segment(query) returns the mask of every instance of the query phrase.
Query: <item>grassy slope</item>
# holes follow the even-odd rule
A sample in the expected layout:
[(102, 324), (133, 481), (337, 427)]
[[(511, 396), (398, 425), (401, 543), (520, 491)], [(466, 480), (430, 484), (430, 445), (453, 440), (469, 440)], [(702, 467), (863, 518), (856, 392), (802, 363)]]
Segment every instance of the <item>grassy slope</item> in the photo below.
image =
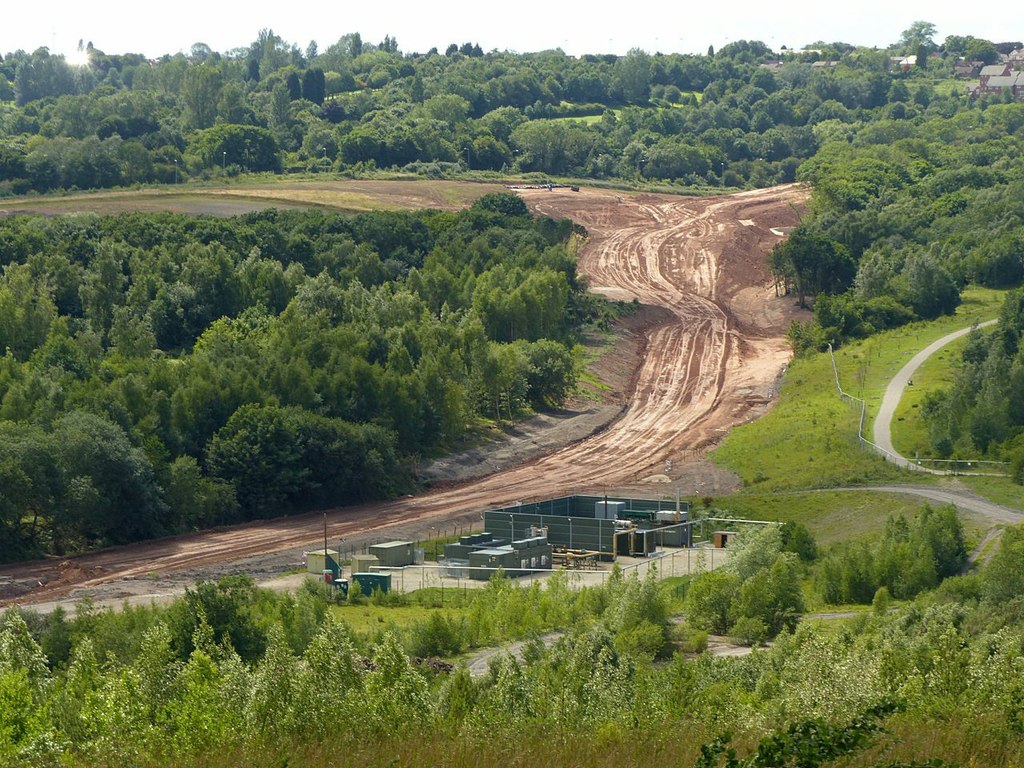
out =
[(920, 410), (928, 393), (948, 388), (953, 384), (960, 366), (961, 355), (968, 341), (967, 337), (962, 337), (936, 353), (914, 373), (912, 386), (908, 387), (895, 411), (892, 426), (893, 446), (904, 456), (933, 456), (926, 424)]
[(795, 359), (786, 373), (778, 402), (768, 414), (756, 421), (733, 430), (713, 454), (713, 460), (737, 473), (748, 487), (764, 491), (835, 487), (844, 485), (902, 479), (903, 473), (877, 456), (860, 448), (857, 439), (858, 411), (837, 397), (831, 363), (827, 354)]
[[(773, 493), (746, 492), (715, 502), (717, 506), (739, 517), (801, 523), (807, 526), (820, 546), (827, 546), (845, 540), (873, 537), (881, 531), (888, 517), (901, 514), (909, 520), (915, 519), (925, 505), (924, 501), (910, 496), (866, 491), (810, 491)], [(980, 539), (983, 524), (968, 518), (964, 524), (971, 539)]]
[[(858, 446), (857, 434), (858, 409), (839, 400), (828, 353), (794, 359), (785, 376), (778, 403), (764, 418), (733, 430), (713, 455), (716, 461), (738, 473), (747, 485), (762, 490), (781, 490), (834, 487), (844, 485), (907, 479), (909, 475)], [(890, 379), (916, 352), (934, 340), (980, 319), (994, 317), (1005, 293), (974, 287), (965, 291), (963, 303), (954, 316), (916, 323), (849, 344), (836, 351), (836, 366), (844, 390), (867, 401), (869, 418), (877, 406)], [(912, 475), (916, 483), (926, 479), (919, 475)]]

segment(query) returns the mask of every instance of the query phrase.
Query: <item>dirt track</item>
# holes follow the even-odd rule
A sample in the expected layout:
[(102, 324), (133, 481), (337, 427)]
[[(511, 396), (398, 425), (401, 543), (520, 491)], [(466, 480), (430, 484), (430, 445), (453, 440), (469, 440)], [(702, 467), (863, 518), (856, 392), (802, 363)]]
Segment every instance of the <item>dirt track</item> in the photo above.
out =
[[(793, 185), (715, 198), (687, 198), (651, 195), (626, 196), (612, 191), (529, 191), (522, 194), (532, 209), (541, 214), (572, 218), (586, 227), (591, 237), (580, 258), (580, 271), (589, 277), (592, 289), (610, 296), (665, 308), (672, 314), (651, 329), (628, 409), (607, 430), (540, 459), (458, 487), (384, 503), (332, 511), (327, 518), (331, 540), (394, 524), (439, 521), (498, 504), (581, 491), (621, 488), (640, 483), (670, 481), (691, 457), (716, 442), (731, 427), (760, 415), (770, 405), (777, 377), (790, 356), (784, 333), (796, 313), (790, 300), (775, 297), (763, 256), (779, 239), (769, 229), (795, 225), (806, 191)], [(323, 515), (316, 513), (108, 550), (57, 563), (50, 561), (0, 569), (0, 575), (41, 580), (44, 585), (18, 598), (18, 602), (37, 602), (67, 594), (70, 590), (128, 578), (193, 569), (212, 563), (235, 561), (261, 553), (315, 546), (323, 539)]]

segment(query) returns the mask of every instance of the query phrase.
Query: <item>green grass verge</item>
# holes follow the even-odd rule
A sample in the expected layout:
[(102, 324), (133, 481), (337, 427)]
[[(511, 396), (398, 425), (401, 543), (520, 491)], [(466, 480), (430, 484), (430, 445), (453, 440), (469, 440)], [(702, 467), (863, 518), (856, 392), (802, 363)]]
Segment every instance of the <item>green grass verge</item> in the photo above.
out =
[(963, 484), (979, 495), (995, 503), (1018, 509), (1024, 509), (1024, 486), (1017, 485), (1009, 477), (996, 477), (964, 476), (957, 479)]
[[(822, 548), (842, 541), (874, 537), (881, 533), (888, 517), (901, 514), (909, 520), (915, 519), (925, 506), (924, 500), (907, 495), (864, 491), (810, 491), (779, 493), (745, 492), (716, 500), (715, 507), (729, 512), (738, 517), (801, 523), (807, 527)], [(965, 517), (965, 527), (970, 535), (980, 538), (978, 524)]]

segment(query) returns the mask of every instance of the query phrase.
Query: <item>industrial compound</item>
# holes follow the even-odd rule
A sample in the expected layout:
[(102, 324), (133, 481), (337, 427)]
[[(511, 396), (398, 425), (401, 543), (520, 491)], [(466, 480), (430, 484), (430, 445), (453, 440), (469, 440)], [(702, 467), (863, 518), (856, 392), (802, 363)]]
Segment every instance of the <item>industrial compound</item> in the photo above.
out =
[[(485, 510), (482, 515), (484, 532), (461, 536), (457, 542), (444, 544), (444, 556), (437, 561), (447, 578), (487, 581), (498, 569), (511, 578), (560, 568), (583, 569), (614, 561), (620, 557), (649, 558), (661, 547), (690, 548), (695, 540), (688, 502), (575, 495)], [(391, 589), (391, 570), (423, 564), (423, 551), (408, 541), (390, 541), (369, 546), (368, 553), (350, 557), (351, 579), (365, 593)], [(343, 578), (339, 552), (327, 549), (307, 553), (307, 569), (346, 590), (350, 584)], [(718, 531), (712, 537), (716, 547), (724, 546), (731, 533)]]

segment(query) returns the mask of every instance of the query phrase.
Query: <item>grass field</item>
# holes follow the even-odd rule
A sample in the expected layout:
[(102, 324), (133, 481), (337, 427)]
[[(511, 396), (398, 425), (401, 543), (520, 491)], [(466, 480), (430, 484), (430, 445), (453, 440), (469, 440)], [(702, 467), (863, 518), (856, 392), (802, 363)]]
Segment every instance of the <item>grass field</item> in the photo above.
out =
[(484, 194), (504, 190), (504, 185), (496, 183), (473, 183), (439, 180), (365, 180), (308, 178), (300, 179), (267, 175), (257, 175), (229, 181), (221, 180), (206, 182), (193, 181), (175, 186), (148, 187), (135, 190), (115, 190), (56, 196), (39, 196), (0, 200), (0, 212), (55, 214), (81, 212), (116, 214), (127, 211), (164, 211), (221, 216), (231, 216), (272, 207), (321, 208), (356, 213), (369, 211), (431, 208), (449, 210), (465, 208)]
[[(596, 115), (574, 116), (565, 117), (545, 118), (552, 122), (575, 122), (590, 125), (601, 122), (604, 114)], [(702, 98), (702, 92), (683, 92), (683, 96), (694, 96), (699, 104)], [(690, 105), (684, 104), (680, 104), (667, 107), (659, 107), (660, 110), (685, 108)], [(610, 111), (617, 117), (622, 113), (622, 109), (605, 110)]]
[[(910, 521), (920, 514), (925, 505), (923, 500), (906, 495), (863, 491), (811, 491), (807, 492), (766, 493), (746, 492), (717, 500), (715, 506), (743, 518), (773, 520), (801, 523), (807, 526), (820, 546), (828, 546), (840, 541), (874, 537), (883, 530), (886, 520), (892, 515), (903, 515)], [(982, 521), (965, 517), (965, 527), (973, 538), (979, 541), (987, 525)]]
[(960, 482), (981, 496), (995, 503), (1017, 508), (1024, 509), (1024, 486), (1015, 484), (1009, 477), (997, 477), (966, 476), (959, 478)]
[(603, 115), (586, 115), (582, 116), (575, 116), (552, 118), (546, 119), (550, 122), (567, 123), (581, 123), (587, 125), (592, 125), (598, 123), (602, 120)]

